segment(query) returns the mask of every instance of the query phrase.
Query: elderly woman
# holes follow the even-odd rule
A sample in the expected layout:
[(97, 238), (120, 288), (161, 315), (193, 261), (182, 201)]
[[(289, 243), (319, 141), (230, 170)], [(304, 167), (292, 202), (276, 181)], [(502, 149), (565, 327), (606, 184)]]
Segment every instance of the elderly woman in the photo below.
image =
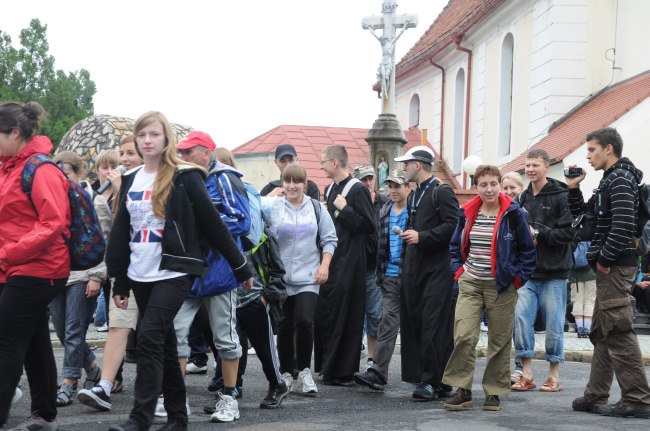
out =
[(463, 206), (460, 211), (458, 224), (450, 244), (451, 269), (459, 286), (459, 295), (456, 308), (454, 335), (454, 349), (444, 373), (443, 383), (458, 387), (458, 391), (442, 405), (448, 410), (459, 410), (473, 407), (472, 394), (472, 384), (475, 367), (475, 350), (479, 337), (479, 328), (484, 307), (489, 321), (487, 362), (483, 378), (483, 388), (486, 394), (483, 410), (497, 411), (501, 409), (499, 397), (510, 392), (509, 361), (514, 325), (514, 313), (517, 296), (515, 289), (523, 285), (534, 270), (536, 252), (525, 212), (508, 196), (501, 192), (501, 174), (496, 166), (482, 165), (475, 172), (478, 195)]

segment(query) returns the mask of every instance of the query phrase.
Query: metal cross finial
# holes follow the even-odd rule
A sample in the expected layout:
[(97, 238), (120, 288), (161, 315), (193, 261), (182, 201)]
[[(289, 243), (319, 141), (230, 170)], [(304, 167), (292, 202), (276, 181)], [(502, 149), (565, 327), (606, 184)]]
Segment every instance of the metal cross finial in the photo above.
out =
[[(394, 113), (395, 107), (395, 76), (394, 72), (395, 60), (395, 44), (407, 28), (415, 28), (419, 20), (416, 15), (407, 15), (395, 16), (395, 10), (397, 7), (395, 0), (384, 0), (382, 7), (382, 16), (373, 16), (362, 18), (362, 28), (370, 31), (373, 36), (379, 41), (382, 47), (382, 59), (377, 71), (377, 77), (380, 81), (381, 85), (381, 97), (383, 100), (382, 113)], [(379, 29), (383, 30), (382, 36), (378, 36), (374, 31)], [(396, 35), (398, 27), (401, 31)]]

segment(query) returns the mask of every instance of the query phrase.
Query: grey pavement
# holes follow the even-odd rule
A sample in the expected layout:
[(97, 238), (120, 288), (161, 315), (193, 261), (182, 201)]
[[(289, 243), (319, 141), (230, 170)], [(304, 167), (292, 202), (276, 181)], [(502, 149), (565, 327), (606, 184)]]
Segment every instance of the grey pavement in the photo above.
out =
[[(189, 430), (247, 430), (251, 431), (294, 430), (498, 430), (552, 430), (583, 431), (609, 430), (618, 428), (635, 431), (650, 429), (650, 420), (609, 418), (592, 414), (573, 412), (570, 407), (573, 399), (581, 395), (588, 377), (590, 364), (571, 362), (561, 365), (560, 379), (565, 391), (551, 394), (534, 391), (523, 393), (513, 393), (503, 399), (503, 410), (499, 412), (485, 412), (479, 409), (485, 399), (480, 384), (485, 362), (484, 358), (478, 360), (474, 383), (474, 409), (462, 412), (448, 412), (443, 410), (441, 401), (422, 403), (411, 400), (412, 385), (400, 382), (400, 355), (394, 355), (389, 374), (390, 381), (385, 392), (376, 392), (360, 387), (345, 388), (324, 386), (317, 380), (319, 391), (318, 397), (310, 398), (295, 393), (288, 396), (278, 410), (260, 410), (259, 403), (266, 393), (267, 385), (259, 364), (254, 355), (249, 355), (248, 367), (244, 381), (244, 395), (239, 404), (241, 419), (231, 424), (210, 424), (208, 415), (202, 413), (203, 406), (214, 406), (214, 395), (206, 391), (211, 375), (189, 375), (186, 380), (191, 410)], [(97, 412), (75, 401), (73, 405), (59, 409), (59, 430), (78, 431), (106, 430), (110, 424), (125, 422), (132, 405), (135, 365), (125, 364), (125, 392), (112, 396), (113, 410), (107, 413)], [(29, 393), (13, 409), (9, 424), (13, 424), (29, 413)], [(542, 361), (533, 361), (534, 378), (539, 382), (546, 378), (547, 364)], [(609, 401), (616, 402), (621, 394), (615, 382)], [(55, 348), (55, 355), (60, 370), (63, 352), (61, 348)], [(28, 385), (24, 376), (21, 384), (27, 393)], [(162, 426), (165, 420), (157, 420), (154, 430)], [(100, 361), (102, 352), (99, 348), (97, 354)]]

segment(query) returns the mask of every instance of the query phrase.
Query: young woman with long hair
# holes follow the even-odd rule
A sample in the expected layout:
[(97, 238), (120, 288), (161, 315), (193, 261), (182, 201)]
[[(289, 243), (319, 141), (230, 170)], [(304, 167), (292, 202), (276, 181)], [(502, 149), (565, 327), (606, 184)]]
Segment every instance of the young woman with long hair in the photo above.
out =
[(210, 199), (204, 185), (204, 170), (184, 162), (177, 157), (176, 138), (168, 120), (160, 112), (147, 112), (137, 119), (134, 126), (136, 148), (145, 164), (122, 177), (118, 207), (110, 237), (106, 260), (109, 276), (115, 277), (114, 300), (118, 308), (127, 309), (129, 302), (129, 290), (133, 291), (141, 316), (137, 336), (137, 375), (135, 384), (134, 405), (128, 421), (122, 425), (113, 425), (108, 429), (115, 431), (135, 431), (148, 430), (152, 423), (157, 399), (162, 391), (169, 422), (161, 430), (187, 430), (187, 418), (185, 385), (178, 360), (173, 320), (191, 287), (194, 277), (201, 275), (206, 267), (202, 243), (222, 254), (230, 264), (238, 281), (243, 282), (245, 288), (250, 288), (252, 271), (237, 246)]

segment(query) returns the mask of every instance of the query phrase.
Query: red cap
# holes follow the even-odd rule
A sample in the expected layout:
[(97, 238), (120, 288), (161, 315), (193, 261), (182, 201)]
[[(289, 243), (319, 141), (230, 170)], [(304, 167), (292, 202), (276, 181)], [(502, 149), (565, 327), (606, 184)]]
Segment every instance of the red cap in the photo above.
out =
[(207, 133), (193, 130), (188, 133), (176, 146), (177, 150), (183, 150), (192, 148), (196, 146), (202, 146), (210, 150), (216, 150), (216, 145), (212, 139)]

